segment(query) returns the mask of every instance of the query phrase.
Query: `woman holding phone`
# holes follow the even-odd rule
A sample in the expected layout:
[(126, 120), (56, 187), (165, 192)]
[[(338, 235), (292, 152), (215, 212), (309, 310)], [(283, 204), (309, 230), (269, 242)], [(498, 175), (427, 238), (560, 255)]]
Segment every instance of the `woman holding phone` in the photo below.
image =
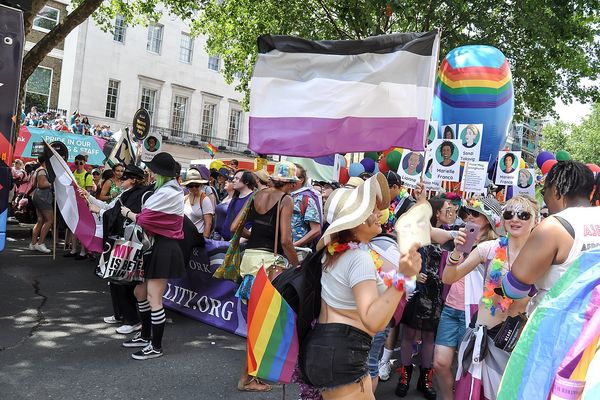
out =
[[(470, 312), (466, 314), (466, 309), (471, 300), (465, 304), (465, 298), (471, 294), (465, 291), (465, 276), (454, 282), (449, 291), (441, 314), (436, 337), (434, 353), (434, 366), (438, 388), (438, 393), (443, 400), (453, 399), (453, 391), (454, 377), (452, 371), (454, 355), (460, 344), (471, 316)], [(475, 244), (494, 239), (501, 233), (500, 216), (501, 209), (499, 204), (493, 197), (486, 197), (478, 200), (472, 199), (467, 202), (461, 210), (460, 217), (466, 222), (479, 225), (479, 232), (475, 240)], [(475, 271), (470, 279), (476, 279), (482, 282), (484, 277)], [(443, 232), (447, 236), (438, 242), (443, 243), (452, 238), (451, 232)]]
[[(486, 398), (494, 398), (510, 354), (507, 350), (508, 346), (494, 339), (508, 317), (514, 317), (524, 312), (529, 301), (528, 297), (514, 301), (496, 294), (495, 289), (501, 286), (502, 277), (508, 272), (536, 224), (539, 208), (535, 200), (525, 196), (516, 196), (505, 203), (502, 215), (502, 224), (507, 234), (497, 239), (481, 243), (463, 260), (463, 254), (456, 249), (467, 241), (466, 231), (462, 227), (455, 239), (456, 248), (450, 255), (443, 276), (444, 283), (454, 283), (480, 266), (484, 267), (484, 283), (475, 323), (468, 327), (460, 345), (458, 364), (458, 370), (463, 372), (457, 383), (455, 396), (460, 399), (471, 399), (471, 393), (480, 393)], [(471, 350), (473, 355), (480, 352), (471, 348), (478, 343), (483, 343), (481, 348), (486, 348), (485, 355), (477, 371), (472, 365), (472, 356), (464, 356)]]

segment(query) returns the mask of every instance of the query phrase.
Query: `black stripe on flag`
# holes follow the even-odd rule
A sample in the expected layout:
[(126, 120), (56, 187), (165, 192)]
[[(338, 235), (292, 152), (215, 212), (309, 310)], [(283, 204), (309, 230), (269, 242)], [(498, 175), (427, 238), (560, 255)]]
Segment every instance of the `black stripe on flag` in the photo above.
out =
[(333, 40), (313, 41), (293, 36), (279, 35), (261, 35), (257, 40), (259, 53), (267, 53), (273, 50), (277, 50), (288, 53), (306, 53), (321, 54), (354, 55), (366, 53), (377, 53), (382, 54), (400, 51), (407, 51), (418, 55), (427, 56), (431, 56), (433, 52), (433, 47), (439, 30), (433, 30), (429, 32), (419, 33), (399, 33), (370, 37), (363, 40)]

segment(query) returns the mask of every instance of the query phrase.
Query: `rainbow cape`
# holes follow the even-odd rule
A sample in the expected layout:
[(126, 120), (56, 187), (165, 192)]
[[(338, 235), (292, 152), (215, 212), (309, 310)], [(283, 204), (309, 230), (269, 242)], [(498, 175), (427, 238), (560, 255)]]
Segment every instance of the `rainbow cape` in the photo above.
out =
[(216, 147), (210, 143), (207, 143), (206, 148), (207, 153), (212, 157), (210, 158), (214, 158), (218, 150), (217, 147)]
[(267, 277), (265, 270), (261, 267), (256, 276), (251, 291), (248, 306), (248, 323), (247, 338), (248, 350), (247, 354), (248, 374), (274, 382), (290, 383), (297, 360), (299, 347), (296, 329), (296, 315), (280, 294), (275, 289)]
[(600, 398), (600, 379), (597, 368), (600, 364), (600, 356), (597, 351), (600, 332), (600, 248), (580, 255), (549, 292), (531, 316), (510, 358), (503, 376), (497, 400), (576, 399), (590, 400)]

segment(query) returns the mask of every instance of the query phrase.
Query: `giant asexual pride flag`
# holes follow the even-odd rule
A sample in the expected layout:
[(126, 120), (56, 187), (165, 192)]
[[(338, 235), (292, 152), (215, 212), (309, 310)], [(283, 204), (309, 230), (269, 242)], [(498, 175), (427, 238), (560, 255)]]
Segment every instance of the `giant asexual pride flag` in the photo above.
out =
[(393, 146), (419, 150), (423, 150), (423, 138), (431, 113), (435, 75), (437, 64), (439, 41), (438, 30), (425, 33), (399, 33), (368, 38), (364, 40), (324, 41), (312, 41), (294, 37), (264, 35), (258, 38), (259, 53), (251, 82), (249, 148), (260, 154), (275, 154), (293, 156), (315, 157), (337, 153), (384, 150)]
[(72, 173), (64, 159), (44, 140), (44, 152), (47, 159), (46, 165), (50, 175), (54, 177), (53, 181), (54, 187), (54, 193), (56, 197), (57, 206), (65, 222), (70, 229), (87, 250), (95, 252), (102, 252), (103, 246), (103, 231), (102, 220), (97, 216), (91, 213), (85, 200), (78, 192), (78, 186)]

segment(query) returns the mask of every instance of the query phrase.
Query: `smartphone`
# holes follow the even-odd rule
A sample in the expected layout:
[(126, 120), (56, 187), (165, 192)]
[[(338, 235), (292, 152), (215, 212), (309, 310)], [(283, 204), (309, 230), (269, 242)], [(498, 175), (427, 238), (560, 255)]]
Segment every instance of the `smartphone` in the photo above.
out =
[(466, 253), (470, 253), (477, 239), (480, 229), (480, 225), (470, 222), (465, 223), (466, 242), (461, 246), (456, 246), (455, 249), (460, 252)]

